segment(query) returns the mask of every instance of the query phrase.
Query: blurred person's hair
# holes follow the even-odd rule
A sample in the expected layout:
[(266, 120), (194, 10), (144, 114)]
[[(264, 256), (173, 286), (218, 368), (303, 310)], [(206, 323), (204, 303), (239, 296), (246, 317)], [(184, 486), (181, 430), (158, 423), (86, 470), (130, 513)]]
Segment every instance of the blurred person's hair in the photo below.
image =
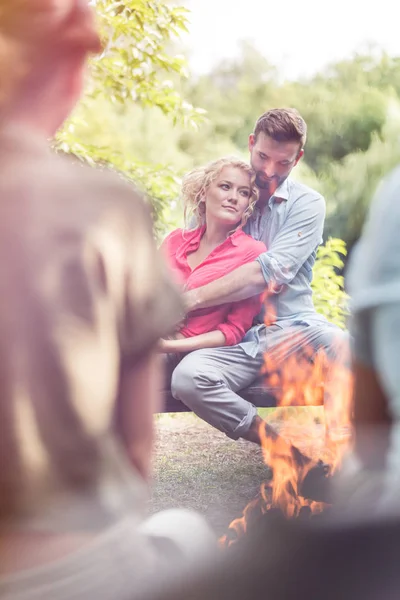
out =
[(254, 134), (256, 142), (260, 133), (263, 133), (277, 142), (298, 142), (300, 146), (299, 150), (303, 149), (306, 142), (307, 132), (307, 126), (304, 120), (296, 109), (292, 108), (284, 108), (280, 109), (272, 109), (266, 112), (258, 118), (254, 128)]
[(185, 222), (188, 223), (191, 217), (195, 217), (197, 225), (205, 223), (205, 206), (203, 201), (208, 189), (213, 181), (217, 179), (221, 172), (226, 167), (231, 167), (240, 169), (249, 176), (250, 182), (250, 190), (249, 205), (244, 214), (240, 225), (244, 225), (253, 212), (256, 203), (258, 199), (258, 190), (255, 184), (255, 174), (250, 165), (242, 160), (235, 157), (224, 157), (202, 166), (194, 169), (185, 175), (182, 182), (182, 199), (184, 208)]
[[(24, 281), (28, 276), (21, 249), (22, 241), (14, 234), (22, 228), (16, 222), (12, 232), (1, 230), (1, 253), (3, 257), (15, 256), (17, 264), (11, 266), (3, 265), (0, 276), (1, 293), (0, 386), (0, 519), (18, 510), (23, 501), (24, 491), (32, 473), (27, 467), (23, 454), (29, 454), (32, 464), (43, 466), (47, 459), (59, 470), (60, 478), (65, 478), (73, 485), (94, 481), (97, 475), (97, 449), (90, 432), (81, 421), (75, 409), (69, 401), (70, 386), (48, 333), (48, 318), (35, 295), (25, 288)], [(83, 57), (90, 52), (95, 53), (101, 51), (101, 41), (96, 29), (93, 12), (87, 3), (80, 0), (0, 0), (0, 113), (14, 102), (24, 81), (31, 78), (40, 87), (40, 68), (47, 58), (67, 55)], [(48, 367), (42, 375), (41, 389), (33, 391), (42, 400), (33, 406), (24, 397), (23, 390), (15, 388), (19, 377), (18, 368), (36, 369), (35, 379), (41, 378), (40, 367), (44, 362)], [(15, 356), (19, 341), (13, 338), (18, 330), (18, 310), (22, 297), (31, 312), (24, 331), (33, 360), (24, 365), (25, 356)], [(69, 436), (76, 441), (76, 456), (67, 456), (67, 446), (62, 436)], [(10, 298), (11, 283), (19, 292), (19, 298)], [(52, 420), (58, 410), (60, 418)], [(28, 379), (33, 382), (32, 373), (28, 373)], [(8, 213), (12, 220), (12, 206)]]
[(102, 46), (95, 24), (94, 14), (88, 3), (80, 0), (0, 0), (0, 112), (8, 102), (12, 102), (13, 94), (25, 77), (30, 75), (32, 71), (49, 57), (53, 57), (65, 53), (79, 55), (91, 53), (100, 53)]

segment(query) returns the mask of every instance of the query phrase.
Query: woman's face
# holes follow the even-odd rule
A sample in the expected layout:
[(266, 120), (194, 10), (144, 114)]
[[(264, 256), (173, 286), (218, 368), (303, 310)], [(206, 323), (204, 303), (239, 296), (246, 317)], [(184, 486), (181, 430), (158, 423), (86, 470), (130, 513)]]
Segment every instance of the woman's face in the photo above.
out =
[(204, 196), (206, 223), (208, 226), (214, 224), (225, 224), (231, 227), (235, 225), (241, 221), (244, 213), (249, 205), (251, 194), (251, 179), (249, 174), (237, 167), (225, 166), (214, 181), (210, 185), (207, 189)]

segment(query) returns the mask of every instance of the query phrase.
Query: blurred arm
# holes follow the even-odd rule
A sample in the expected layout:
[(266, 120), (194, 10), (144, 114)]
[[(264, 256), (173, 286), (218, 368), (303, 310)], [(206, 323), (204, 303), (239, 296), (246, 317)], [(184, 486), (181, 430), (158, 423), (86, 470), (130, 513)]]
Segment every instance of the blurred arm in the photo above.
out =
[(384, 465), (389, 442), (389, 435), (394, 416), (400, 414), (400, 370), (399, 366), (400, 348), (400, 304), (384, 304), (376, 308), (370, 309), (355, 318), (354, 341), (354, 420), (356, 439), (355, 450), (365, 467), (376, 468)]

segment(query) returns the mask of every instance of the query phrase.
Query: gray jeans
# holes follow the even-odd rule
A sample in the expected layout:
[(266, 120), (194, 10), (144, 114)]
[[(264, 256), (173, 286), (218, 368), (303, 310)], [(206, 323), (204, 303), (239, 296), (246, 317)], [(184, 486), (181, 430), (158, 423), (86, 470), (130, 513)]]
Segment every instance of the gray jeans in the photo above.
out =
[[(237, 439), (245, 435), (257, 413), (257, 408), (236, 393), (251, 384), (257, 377), (263, 364), (269, 355), (276, 361), (284, 363), (288, 357), (301, 351), (305, 346), (313, 348), (316, 353), (322, 350), (332, 359), (332, 365), (349, 363), (349, 342), (347, 333), (328, 323), (319, 323), (315, 325), (296, 325), (284, 329), (275, 325), (265, 328), (261, 333), (259, 349), (255, 358), (248, 355), (241, 345), (194, 351), (186, 355), (173, 370), (171, 382), (172, 395), (183, 403), (201, 418), (233, 439)], [(329, 391), (329, 386), (335, 382), (335, 375), (332, 371), (326, 376), (325, 387), (325, 400), (331, 402), (336, 392)]]

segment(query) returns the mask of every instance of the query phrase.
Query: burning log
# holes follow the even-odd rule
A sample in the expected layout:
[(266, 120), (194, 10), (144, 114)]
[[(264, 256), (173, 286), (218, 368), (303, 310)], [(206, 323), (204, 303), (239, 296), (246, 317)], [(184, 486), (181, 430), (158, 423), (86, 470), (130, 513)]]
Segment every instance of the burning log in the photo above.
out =
[(282, 435), (278, 435), (272, 427), (267, 425), (260, 427), (260, 438), (265, 462), (269, 465), (273, 472), (272, 481), (267, 485), (271, 488), (272, 498), (272, 506), (281, 507), (288, 517), (296, 516), (307, 500), (315, 501), (313, 496), (321, 494), (320, 489), (327, 487), (325, 483), (330, 472), (330, 467), (321, 461), (315, 462), (291, 443), (286, 441)]
[(327, 504), (332, 504), (332, 493), (333, 481), (335, 476), (331, 474), (331, 466), (321, 460), (320, 461), (310, 469), (302, 482), (300, 488), (300, 493), (303, 498), (310, 500)]
[(275, 432), (270, 426), (266, 425), (260, 432), (263, 451), (268, 463), (272, 465), (270, 478), (262, 484), (260, 491), (256, 498), (247, 505), (241, 517), (233, 521), (230, 525), (227, 534), (220, 539), (220, 546), (227, 548), (236, 543), (251, 528), (267, 516), (279, 515), (287, 518), (305, 520), (312, 519), (326, 512), (329, 507), (331, 470), (329, 465), (321, 461), (315, 462)]

